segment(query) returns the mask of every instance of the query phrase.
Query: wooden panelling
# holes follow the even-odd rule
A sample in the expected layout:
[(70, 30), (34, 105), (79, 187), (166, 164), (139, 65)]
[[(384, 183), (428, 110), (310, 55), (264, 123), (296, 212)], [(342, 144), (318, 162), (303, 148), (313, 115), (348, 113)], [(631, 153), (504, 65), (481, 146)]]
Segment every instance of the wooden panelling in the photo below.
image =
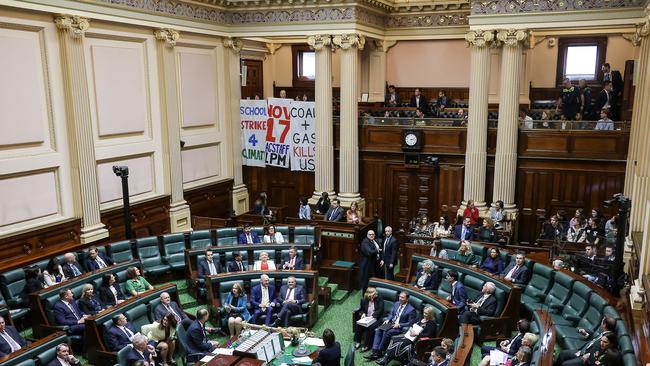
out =
[[(130, 209), (131, 215), (131, 224), (134, 237), (144, 237), (154, 235), (162, 235), (170, 232), (169, 206), (170, 200), (169, 196), (162, 197), (136, 204), (132, 204)], [(109, 241), (118, 241), (126, 238), (123, 217), (123, 209), (121, 207), (101, 213), (101, 220), (109, 231)]]
[(250, 198), (251, 208), (255, 200), (261, 192), (267, 192), (270, 206), (286, 206), (288, 216), (296, 217), (299, 204), (299, 200), (301, 196), (309, 197), (313, 194), (314, 188), (314, 173), (293, 171), (284, 168), (274, 167), (264, 167), (266, 168), (244, 166), (243, 169), (244, 182), (247, 186)]
[(529, 96), (531, 101), (546, 100), (557, 100), (560, 95), (561, 89), (559, 88), (530, 88), (530, 94)]
[(228, 218), (232, 210), (232, 192), (233, 180), (231, 179), (226, 181), (188, 190), (184, 192), (184, 198), (190, 207), (192, 216), (200, 216), (220, 218)]
[(518, 155), (522, 157), (549, 157), (591, 159), (622, 160), (626, 160), (629, 138), (629, 133), (621, 131), (537, 131), (519, 131)]
[(80, 230), (81, 220), (76, 219), (66, 222), (42, 229), (30, 231), (25, 233), (5, 238), (0, 240), (0, 248), (2, 248), (2, 255), (0, 261), (0, 272), (7, 270), (24, 266), (30, 263), (69, 251), (76, 250), (81, 248), (80, 239)]
[[(466, 132), (466, 128), (420, 128), (424, 131), (423, 138), (423, 153), (450, 154), (464, 154), (465, 150)], [(360, 150), (371, 151), (378, 151), (402, 153), (401, 135), (402, 127), (394, 126), (374, 126), (368, 125), (360, 130)]]

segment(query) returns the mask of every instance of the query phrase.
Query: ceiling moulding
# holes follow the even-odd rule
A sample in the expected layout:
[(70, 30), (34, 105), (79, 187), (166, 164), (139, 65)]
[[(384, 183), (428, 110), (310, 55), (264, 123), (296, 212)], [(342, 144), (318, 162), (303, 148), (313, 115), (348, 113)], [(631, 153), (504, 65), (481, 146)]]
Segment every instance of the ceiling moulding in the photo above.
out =
[(585, 10), (608, 9), (633, 8), (639, 8), (643, 6), (646, 0), (480, 0), (472, 2), (472, 14), (514, 14), (544, 12), (559, 12)]
[(388, 20), (388, 28), (402, 28), (425, 27), (457, 26), (469, 25), (468, 18), (470, 14), (468, 10), (463, 12), (458, 12), (434, 13), (425, 15), (415, 14), (395, 15), (391, 15)]

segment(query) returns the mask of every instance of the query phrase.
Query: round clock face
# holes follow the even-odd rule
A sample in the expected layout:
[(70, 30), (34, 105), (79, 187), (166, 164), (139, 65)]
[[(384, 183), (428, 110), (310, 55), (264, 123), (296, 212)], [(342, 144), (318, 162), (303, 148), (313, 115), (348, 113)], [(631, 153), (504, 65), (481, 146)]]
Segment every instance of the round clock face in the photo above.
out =
[(409, 146), (414, 146), (417, 142), (417, 137), (416, 135), (412, 133), (409, 133), (405, 135), (405, 143)]

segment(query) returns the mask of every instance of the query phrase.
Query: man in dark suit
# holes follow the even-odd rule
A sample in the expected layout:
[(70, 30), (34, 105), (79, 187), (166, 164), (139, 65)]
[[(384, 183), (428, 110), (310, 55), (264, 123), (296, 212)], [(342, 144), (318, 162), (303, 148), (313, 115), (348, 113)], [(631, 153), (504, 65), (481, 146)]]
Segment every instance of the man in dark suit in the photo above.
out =
[(27, 346), (31, 342), (28, 342), (18, 333), (14, 327), (5, 325), (5, 321), (4, 317), (0, 316), (0, 357), (3, 357), (19, 350), (23, 347)]
[(474, 240), (474, 227), (471, 223), (471, 219), (469, 217), (465, 217), (462, 224), (455, 225), (453, 234), (454, 238), (461, 240)]
[(47, 366), (68, 366), (66, 365), (75, 366), (80, 366), (81, 364), (79, 360), (72, 354), (70, 346), (65, 343), (63, 343), (56, 346), (56, 358), (49, 362)]
[(282, 269), (287, 270), (304, 270), (304, 264), (303, 259), (297, 255), (297, 250), (293, 245), (289, 250), (288, 255), (282, 258), (283, 263), (282, 265)]
[(382, 246), (383, 274), (385, 279), (394, 280), (394, 268), (397, 261), (397, 257), (398, 243), (397, 239), (392, 235), (392, 226), (386, 226), (384, 233), (385, 233)]
[(556, 366), (561, 366), (565, 361), (576, 360), (583, 357), (587, 351), (595, 345), (598, 346), (599, 343), (602, 336), (612, 333), (616, 328), (616, 320), (609, 316), (604, 316), (601, 322), (601, 325), (598, 331), (594, 333), (591, 333), (583, 328), (578, 329), (579, 333), (583, 336), (585, 340), (588, 340), (583, 346), (578, 349), (566, 350), (560, 352), (554, 364)]
[[(517, 324), (517, 328), (518, 332), (512, 339), (508, 340), (503, 340), (499, 345), (498, 349), (508, 354), (512, 356), (518, 351), (521, 346), (522, 341), (525, 333), (530, 332), (530, 322), (526, 319), (520, 319)], [(491, 354), (489, 352), (498, 348), (497, 347), (489, 346), (481, 346), (481, 353), (483, 356)]]
[(107, 348), (111, 351), (116, 352), (120, 350), (132, 342), (133, 338), (137, 333), (132, 323), (128, 322), (127, 318), (123, 314), (119, 314), (112, 317), (113, 326), (107, 330), (106, 341)]
[(343, 210), (340, 206), (340, 202), (338, 199), (334, 199), (331, 203), (330, 207), (325, 214), (325, 220), (328, 221), (340, 221), (344, 220), (345, 215)]
[(213, 260), (213, 251), (209, 249), (205, 251), (205, 258), (198, 262), (198, 274), (199, 278), (205, 279), (208, 275), (215, 275), (222, 272), (220, 266), (219, 262)]
[(240, 244), (254, 244), (261, 243), (261, 240), (256, 232), (253, 232), (250, 224), (246, 223), (245, 225), (244, 223), (244, 229), (243, 233), (240, 234), (238, 240)]
[(429, 366), (448, 366), (449, 362), (447, 358), (447, 352), (443, 347), (439, 346), (436, 346), (431, 354)]
[(233, 252), (233, 259), (232, 261), (228, 263), (228, 271), (231, 272), (237, 272), (246, 271), (247, 269), (247, 264), (243, 262), (243, 258), (241, 253), (239, 252)]
[(595, 109), (596, 115), (600, 113), (603, 109), (610, 110), (615, 101), (615, 95), (614, 97), (612, 82), (610, 81), (604, 81), (603, 84), (603, 89), (599, 93), (596, 99)]
[(494, 295), (493, 295), (496, 288), (494, 282), (486, 282), (483, 286), (481, 295), (480, 295), (473, 301), (468, 301), (468, 311), (466, 311), (461, 315), (460, 320), (461, 324), (469, 324), (480, 325), (480, 316), (494, 317), (497, 307), (497, 301)]
[(401, 292), (399, 296), (399, 301), (394, 304), (390, 313), (382, 325), (375, 329), (372, 351), (371, 355), (364, 357), (368, 360), (376, 360), (380, 358), (387, 347), (391, 338), (396, 335), (403, 333), (416, 322), (416, 312), (412, 305), (408, 304), (409, 294), (405, 292)]
[(421, 93), (420, 89), (416, 88), (413, 96), (411, 96), (409, 105), (410, 107), (414, 107), (419, 109), (423, 111), (422, 112), (426, 114), (428, 110), (427, 99)]
[(510, 263), (508, 267), (504, 269), (501, 275), (505, 280), (514, 283), (512, 284), (524, 285), (528, 282), (529, 278), (529, 274), (527, 266), (525, 266), (525, 256), (520, 253), (516, 255), (516, 260)]
[(82, 313), (74, 299), (72, 291), (66, 288), (59, 291), (60, 300), (55, 303), (52, 308), (57, 325), (64, 326), (68, 326), (67, 333), (69, 335), (83, 335), (85, 328), (84, 322), (88, 316)]
[(362, 241), (360, 247), (360, 263), (359, 267), (360, 285), (363, 294), (368, 286), (369, 278), (374, 276), (377, 265), (381, 257), (381, 248), (379, 244), (375, 239), (375, 234), (374, 230), (369, 230), (366, 237)]
[(610, 111), (612, 112), (612, 119), (617, 120), (620, 118), (619, 111), (620, 113), (620, 107), (619, 103), (622, 99), (623, 95), (624, 83), (621, 73), (617, 70), (611, 70), (611, 67), (609, 63), (604, 63), (601, 68), (603, 75), (603, 82), (611, 81), (612, 87), (613, 102), (611, 105)]
[(154, 313), (157, 321), (161, 319), (168, 313), (172, 313), (176, 319), (179, 324), (183, 319), (187, 319), (188, 317), (186, 313), (182, 311), (182, 310), (176, 302), (171, 300), (171, 296), (167, 292), (163, 292), (160, 296), (161, 303), (154, 308)]
[(100, 252), (99, 252), (95, 246), (91, 246), (88, 250), (88, 256), (86, 259), (86, 269), (91, 272), (100, 269), (105, 268), (114, 264), (113, 260)]
[(258, 318), (266, 314), (265, 324), (270, 326), (276, 303), (276, 296), (274, 286), (271, 284), (268, 276), (264, 274), (260, 276), (260, 283), (251, 289), (250, 302), (254, 311), (251, 321), (252, 323), (257, 324)]
[(276, 326), (280, 324), (285, 327), (289, 327), (289, 320), (290, 316), (301, 313), (301, 307), (305, 300), (305, 296), (303, 288), (301, 286), (297, 286), (295, 277), (292, 276), (287, 278), (287, 284), (281, 287), (278, 299), (276, 301), (279, 307), (281, 307), (278, 314), (278, 318), (275, 322)]
[(447, 272), (446, 281), (450, 283), (451, 287), (451, 293), (447, 300), (451, 302), (457, 309), (459, 316), (461, 316), (465, 310), (467, 301), (466, 291), (462, 283), (458, 279), (458, 274), (455, 270), (451, 270)]
[(554, 215), (550, 217), (550, 222), (544, 224), (543, 229), (541, 236), (541, 239), (550, 240), (563, 240), (565, 235), (564, 227), (562, 225), (558, 216)]
[(155, 346), (148, 344), (148, 338), (142, 334), (138, 334), (133, 337), (132, 344), (132, 348), (127, 357), (127, 366), (134, 366), (136, 362), (143, 361), (143, 366), (155, 366), (155, 359), (157, 356)]
[(84, 273), (84, 271), (77, 261), (75, 254), (71, 253), (65, 253), (64, 258), (65, 264), (64, 262), (63, 269), (64, 273), (67, 278), (73, 278), (79, 276)]
[(400, 106), (401, 102), (401, 98), (400, 98), (399, 94), (396, 93), (396, 89), (394, 85), (389, 85), (388, 89), (388, 93), (385, 96), (385, 106), (388, 107), (396, 107)]
[(188, 361), (195, 363), (209, 353), (219, 346), (217, 342), (208, 340), (206, 332), (214, 331), (210, 328), (206, 329), (205, 324), (209, 318), (209, 313), (207, 309), (202, 308), (197, 311), (196, 318), (187, 329), (187, 354), (191, 355), (196, 354), (197, 356), (188, 357)]

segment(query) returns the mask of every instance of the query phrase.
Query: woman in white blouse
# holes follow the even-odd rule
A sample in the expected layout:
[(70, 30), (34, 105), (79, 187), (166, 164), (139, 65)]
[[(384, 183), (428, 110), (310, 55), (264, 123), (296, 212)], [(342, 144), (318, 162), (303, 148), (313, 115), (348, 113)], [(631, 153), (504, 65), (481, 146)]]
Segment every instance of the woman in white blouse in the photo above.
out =
[(434, 224), (433, 235), (436, 238), (446, 238), (451, 236), (452, 227), (449, 222), (448, 215), (443, 215), (445, 216), (440, 216), (439, 222), (438, 222)]
[(275, 227), (272, 225), (268, 227), (267, 232), (263, 239), (264, 243), (277, 243), (279, 244), (284, 243), (284, 239), (282, 234), (278, 232), (275, 231)]
[(151, 324), (146, 324), (141, 327), (141, 333), (148, 337), (150, 340), (154, 340), (156, 343), (156, 347), (160, 352), (160, 359), (163, 366), (171, 365), (174, 360), (175, 338), (177, 322), (174, 315), (172, 313), (168, 313), (158, 321), (156, 321)]
[(254, 266), (254, 270), (258, 271), (261, 270), (276, 270), (276, 267), (274, 262), (270, 260), (269, 261), (269, 256), (267, 252), (261, 252), (259, 256), (259, 260), (255, 261)]
[(63, 271), (59, 260), (54, 256), (48, 263), (46, 270), (42, 272), (43, 277), (46, 285), (49, 286), (55, 285), (55, 284), (66, 281), (67, 279)]

